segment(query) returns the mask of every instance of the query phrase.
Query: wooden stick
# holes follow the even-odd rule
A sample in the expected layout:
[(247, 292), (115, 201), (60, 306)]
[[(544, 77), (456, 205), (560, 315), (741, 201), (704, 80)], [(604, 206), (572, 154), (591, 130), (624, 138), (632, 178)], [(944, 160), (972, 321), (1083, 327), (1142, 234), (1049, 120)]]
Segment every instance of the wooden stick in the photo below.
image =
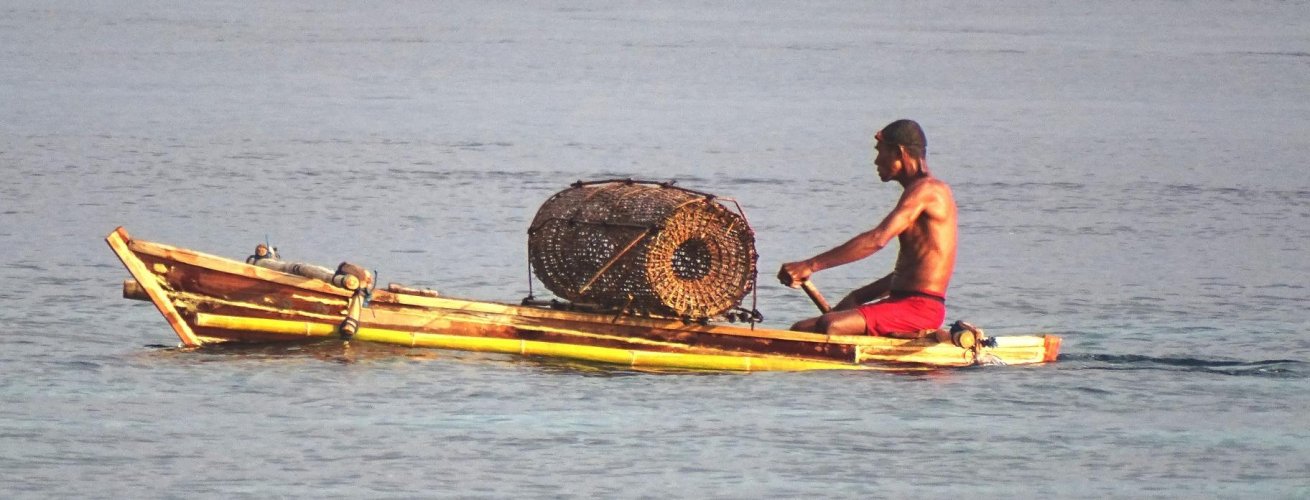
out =
[(801, 283), (801, 287), (822, 313), (826, 314), (832, 310), (831, 307), (812, 282), (807, 280)]
[(625, 247), (606, 262), (577, 292), (579, 296), (584, 296), (588, 290), (604, 273), (643, 239), (652, 233), (652, 228), (647, 228), (629, 243)]
[(144, 301), (150, 302), (151, 300), (144, 287), (137, 282), (134, 278), (130, 279), (124, 280), (123, 285), (123, 298)]

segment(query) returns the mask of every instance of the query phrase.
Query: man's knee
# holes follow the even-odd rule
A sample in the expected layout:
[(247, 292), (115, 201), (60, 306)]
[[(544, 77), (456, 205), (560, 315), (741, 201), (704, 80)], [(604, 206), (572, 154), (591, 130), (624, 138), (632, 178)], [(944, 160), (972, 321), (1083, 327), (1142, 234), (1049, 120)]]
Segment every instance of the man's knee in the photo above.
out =
[(800, 321), (792, 325), (791, 330), (796, 331), (810, 332), (834, 335), (857, 335), (865, 333), (863, 318), (857, 314), (853, 316), (839, 313), (830, 313)]
[(809, 332), (817, 332), (817, 322), (818, 318), (809, 318), (797, 322), (792, 325), (790, 331)]
[(829, 315), (825, 315), (818, 318), (816, 322), (815, 321), (814, 331), (818, 333), (831, 334), (833, 327), (833, 320)]
[(867, 333), (863, 316), (858, 313), (854, 313), (847, 311), (842, 312), (826, 314), (816, 319), (814, 331), (830, 335), (859, 335)]
[(816, 323), (815, 330), (819, 333), (831, 335), (846, 335), (862, 333), (862, 327), (858, 333), (855, 328), (844, 318), (833, 315), (823, 315)]

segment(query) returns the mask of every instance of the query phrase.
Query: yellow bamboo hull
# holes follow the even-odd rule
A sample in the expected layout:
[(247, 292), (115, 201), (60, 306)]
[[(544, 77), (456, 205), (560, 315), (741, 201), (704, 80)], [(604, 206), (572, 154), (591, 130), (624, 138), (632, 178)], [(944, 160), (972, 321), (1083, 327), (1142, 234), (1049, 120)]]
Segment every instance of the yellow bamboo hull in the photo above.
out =
[[(418, 347), (561, 358), (641, 368), (671, 368), (697, 370), (736, 371), (791, 371), (825, 369), (859, 369), (864, 367), (852, 364), (776, 357), (718, 355), (660, 352), (566, 344), (518, 339), (486, 338), (362, 327), (354, 336), (352, 340)], [(318, 323), (199, 314), (196, 323), (202, 326), (259, 332), (272, 332), (310, 337), (334, 338), (340, 334), (334, 325)]]
[[(358, 311), (358, 328), (351, 340), (417, 347), (561, 358), (641, 368), (740, 371), (843, 369), (906, 369), (910, 367), (967, 366), (984, 362), (1027, 364), (1054, 361), (1059, 351), (1059, 338), (1053, 335), (998, 337), (995, 347), (964, 349), (934, 338), (906, 339), (860, 336), (836, 336), (725, 325), (688, 324), (676, 319), (648, 318), (568, 311), (377, 290), (370, 305)], [(134, 278), (124, 283), (124, 296), (153, 302), (185, 346), (197, 347), (218, 342), (272, 342), (341, 336), (344, 315), (350, 310), (352, 292), (325, 283), (198, 252), (132, 238), (120, 227), (107, 237), (107, 242)]]

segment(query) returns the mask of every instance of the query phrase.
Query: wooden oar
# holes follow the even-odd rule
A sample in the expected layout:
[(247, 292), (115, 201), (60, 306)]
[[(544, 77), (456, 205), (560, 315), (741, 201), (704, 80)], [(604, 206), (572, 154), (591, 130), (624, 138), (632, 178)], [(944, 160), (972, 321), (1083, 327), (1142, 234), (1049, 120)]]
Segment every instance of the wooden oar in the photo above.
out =
[(808, 280), (801, 283), (801, 287), (822, 313), (826, 314), (832, 310), (831, 307), (826, 300), (820, 293), (812, 282)]

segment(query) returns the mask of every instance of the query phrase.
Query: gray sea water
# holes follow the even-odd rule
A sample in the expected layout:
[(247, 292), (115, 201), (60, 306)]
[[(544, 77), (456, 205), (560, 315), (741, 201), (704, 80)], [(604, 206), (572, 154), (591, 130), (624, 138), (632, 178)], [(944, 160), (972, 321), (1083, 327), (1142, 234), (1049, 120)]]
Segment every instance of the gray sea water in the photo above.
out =
[[(347, 1), (193, 2), (3, 0), (0, 11), (0, 337), (0, 496), (7, 498), (534, 497), (613, 498), (1310, 497), (1310, 290), (1310, 168), (1310, 5), (1303, 1), (915, 2), (351, 2)], [(379, 271), (381, 280), (433, 287), (453, 296), (513, 302), (527, 294), (526, 226), (542, 200), (576, 180), (621, 177), (664, 180), (738, 199), (757, 233), (762, 281), (757, 300), (768, 326), (781, 327), (812, 313), (804, 295), (768, 280), (781, 262), (808, 257), (876, 224), (900, 190), (878, 182), (871, 165), (872, 132), (903, 116), (920, 120), (929, 135), (929, 164), (959, 198), (962, 246), (948, 314), (1001, 334), (1055, 332), (1066, 339), (1059, 362), (1039, 367), (989, 367), (918, 374), (863, 373), (658, 374), (499, 356), (339, 344), (184, 351), (153, 307), (119, 298), (125, 272), (101, 239), (119, 224), (143, 238), (241, 259), (267, 238), (288, 257), (328, 265), (349, 259)], [(832, 300), (890, 268), (892, 251), (815, 277)]]

